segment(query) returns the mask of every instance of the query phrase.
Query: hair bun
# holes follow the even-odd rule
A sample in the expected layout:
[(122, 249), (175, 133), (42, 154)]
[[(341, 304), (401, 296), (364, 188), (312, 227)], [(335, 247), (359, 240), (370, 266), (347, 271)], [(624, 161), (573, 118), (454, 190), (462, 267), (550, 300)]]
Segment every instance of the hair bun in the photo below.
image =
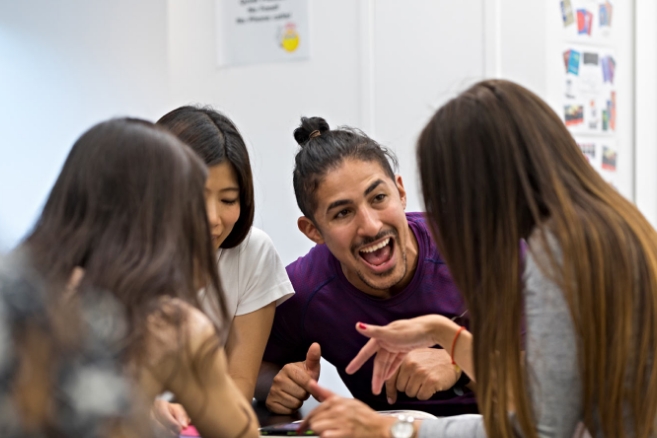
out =
[(320, 117), (313, 117), (309, 118), (305, 117), (302, 117), (300, 126), (294, 130), (293, 134), (295, 139), (300, 146), (304, 146), (311, 138), (311, 134), (315, 131), (319, 131), (320, 135), (330, 130), (328, 123), (324, 119)]

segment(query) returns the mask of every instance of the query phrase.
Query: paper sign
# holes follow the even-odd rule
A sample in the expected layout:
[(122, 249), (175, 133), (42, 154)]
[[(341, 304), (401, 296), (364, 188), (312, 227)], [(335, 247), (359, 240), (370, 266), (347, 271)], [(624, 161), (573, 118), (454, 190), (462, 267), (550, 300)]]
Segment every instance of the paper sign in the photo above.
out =
[(309, 41), (308, 0), (216, 0), (217, 50), (217, 62), (220, 67), (236, 65), (309, 59)]

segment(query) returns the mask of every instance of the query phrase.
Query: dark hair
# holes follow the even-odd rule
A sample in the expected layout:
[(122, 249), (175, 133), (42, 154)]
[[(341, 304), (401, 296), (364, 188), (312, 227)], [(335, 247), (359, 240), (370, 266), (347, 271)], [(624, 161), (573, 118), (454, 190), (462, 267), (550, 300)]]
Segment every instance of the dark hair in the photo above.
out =
[(368, 162), (377, 162), (388, 176), (394, 181), (395, 175), (393, 170), (397, 165), (397, 160), (393, 153), (380, 145), (361, 131), (353, 128), (343, 127), (334, 130), (330, 130), (328, 123), (321, 117), (302, 118), (300, 127), (296, 128), (293, 135), (300, 147), (295, 157), (295, 166), (293, 174), (293, 185), (298, 206), (305, 216), (313, 220), (317, 204), (315, 193), (327, 172), (340, 166), (345, 159), (350, 158)]
[[(109, 291), (125, 307), (128, 326), (126, 357), (138, 360), (143, 359), (147, 316), (162, 308), (162, 297), (178, 298), (199, 308), (198, 287), (202, 284), (218, 292), (218, 314), (228, 322), (226, 307), (218, 277), (203, 194), (206, 176), (205, 166), (191, 150), (171, 134), (149, 122), (132, 119), (115, 119), (93, 126), (77, 140), (69, 154), (33, 230), (23, 244), (44, 280), (53, 290), (63, 290), (74, 268), (82, 267), (85, 273), (78, 288), (80, 295), (92, 289)], [(178, 326), (185, 316), (179, 313), (169, 319)], [(224, 335), (225, 327), (215, 327), (217, 334)]]
[[(519, 241), (535, 231), (536, 249), (548, 255), (537, 260), (542, 270), (561, 286), (573, 320), (578, 349), (584, 422), (592, 436), (626, 437), (625, 419), (634, 436), (645, 437), (652, 433), (657, 405), (657, 369), (654, 365), (657, 341), (657, 234), (635, 206), (601, 178), (585, 159), (562, 121), (547, 104), (529, 90), (508, 81), (490, 80), (475, 85), (439, 109), (420, 135), (417, 152), (425, 204), (433, 233), (472, 315), (474, 367), (476, 375), (478, 400), (488, 436), (517, 436), (506, 412), (511, 401), (523, 436), (530, 438), (537, 436), (527, 384), (531, 376), (521, 365), (521, 323), (523, 303)], [(562, 262), (551, 250), (546, 236), (553, 235), (561, 250)]]
[(158, 120), (157, 124), (165, 127), (194, 150), (208, 166), (214, 166), (227, 161), (231, 164), (237, 176), (240, 192), (240, 215), (231, 232), (221, 244), (221, 248), (231, 248), (240, 244), (247, 236), (253, 223), (254, 215), (254, 193), (252, 172), (247, 148), (243, 139), (234, 123), (226, 116), (208, 107), (183, 106), (171, 111)]

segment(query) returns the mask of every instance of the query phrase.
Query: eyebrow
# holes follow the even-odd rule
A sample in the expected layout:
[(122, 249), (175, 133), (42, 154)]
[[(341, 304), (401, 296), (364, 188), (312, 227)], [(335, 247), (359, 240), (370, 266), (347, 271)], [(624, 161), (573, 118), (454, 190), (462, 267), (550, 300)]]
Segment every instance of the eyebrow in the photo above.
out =
[[(237, 187), (228, 187), (220, 190), (219, 189), (219, 193), (232, 192), (239, 192), (239, 188)], [(213, 192), (207, 188), (206, 188), (203, 190), (207, 193)]]
[(327, 213), (331, 210), (337, 207), (338, 207), (351, 204), (354, 203), (350, 200), (339, 200), (332, 202), (327, 208)]
[(384, 181), (381, 179), (379, 179), (375, 181), (365, 190), (364, 195), (366, 196), (376, 189), (376, 187), (383, 183)]
[[(333, 209), (337, 207), (348, 205), (354, 202), (350, 200), (344, 199), (342, 200), (337, 200), (333, 202), (328, 206), (326, 211), (328, 212)], [(365, 197), (377, 188), (378, 186), (384, 182), (382, 179), (378, 179), (368, 186), (364, 193)]]

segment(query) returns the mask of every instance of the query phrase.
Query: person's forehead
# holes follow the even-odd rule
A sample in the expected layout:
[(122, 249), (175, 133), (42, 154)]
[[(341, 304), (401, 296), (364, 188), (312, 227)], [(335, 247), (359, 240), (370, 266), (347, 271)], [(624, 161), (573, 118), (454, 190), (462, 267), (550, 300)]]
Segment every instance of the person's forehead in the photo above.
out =
[(390, 177), (378, 162), (349, 159), (345, 161), (335, 168), (328, 171), (320, 183), (317, 191), (318, 201), (319, 205), (330, 203), (337, 199), (350, 199), (354, 197), (363, 197), (366, 189), (375, 181), (381, 180), (383, 185), (390, 185), (394, 184)]

